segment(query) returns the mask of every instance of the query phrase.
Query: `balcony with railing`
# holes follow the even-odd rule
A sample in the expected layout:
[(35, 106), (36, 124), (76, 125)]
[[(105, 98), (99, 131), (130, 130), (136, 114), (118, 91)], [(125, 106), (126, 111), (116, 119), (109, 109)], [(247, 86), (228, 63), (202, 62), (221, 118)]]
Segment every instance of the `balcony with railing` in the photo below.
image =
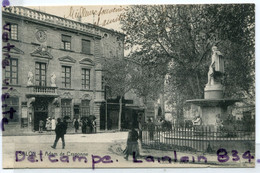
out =
[(3, 14), (13, 14), (18, 15), (23, 17), (32, 19), (37, 20), (51, 24), (60, 25), (58, 26), (66, 27), (71, 29), (78, 30), (84, 32), (86, 32), (97, 35), (100, 35), (100, 30), (96, 25), (85, 23), (83, 23), (67, 19), (53, 15), (43, 12), (39, 11), (24, 7), (16, 6), (9, 6), (11, 7), (7, 7), (3, 8)]
[(57, 87), (43, 86), (27, 86), (28, 89), (27, 96), (58, 96), (57, 93)]

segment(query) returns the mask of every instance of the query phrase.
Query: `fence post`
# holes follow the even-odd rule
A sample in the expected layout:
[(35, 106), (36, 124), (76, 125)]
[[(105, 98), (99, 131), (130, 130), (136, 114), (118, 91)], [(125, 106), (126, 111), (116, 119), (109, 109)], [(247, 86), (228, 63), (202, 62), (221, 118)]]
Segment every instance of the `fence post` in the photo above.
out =
[(187, 140), (186, 137), (187, 139), (186, 133), (187, 135), (186, 131), (186, 127), (184, 125), (184, 142), (185, 140), (184, 144), (186, 147), (186, 152), (187, 150)]
[(175, 132), (176, 126), (174, 126), (174, 127), (173, 131), (174, 129), (173, 134), (173, 143), (175, 146), (175, 136), (176, 138)]

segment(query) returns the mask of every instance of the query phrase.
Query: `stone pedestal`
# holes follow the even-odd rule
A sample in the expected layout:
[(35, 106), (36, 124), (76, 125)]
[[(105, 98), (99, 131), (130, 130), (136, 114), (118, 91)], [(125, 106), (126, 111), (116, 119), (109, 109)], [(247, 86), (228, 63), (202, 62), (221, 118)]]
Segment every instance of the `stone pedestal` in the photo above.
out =
[(217, 115), (222, 118), (226, 116), (227, 116), (227, 107), (240, 100), (234, 99), (215, 99), (211, 98), (209, 99), (201, 99), (187, 100), (188, 103), (191, 103), (201, 107), (201, 112), (200, 116), (202, 120), (203, 125), (210, 126), (215, 126), (217, 121)]
[(227, 107), (233, 104), (239, 100), (231, 99), (223, 99), (223, 89), (224, 91), (223, 85), (219, 83), (216, 83), (212, 85), (206, 85), (205, 89), (204, 90), (204, 98), (206, 99), (200, 99), (188, 100), (187, 102), (200, 106), (201, 110), (200, 116), (202, 120), (202, 124), (213, 128), (216, 127), (218, 117), (223, 118), (227, 116)]
[(220, 84), (216, 84), (212, 85), (206, 85), (205, 89), (204, 90), (204, 98), (207, 99), (222, 99), (223, 97), (223, 86)]
[(218, 106), (201, 106), (202, 116), (201, 116), (203, 124), (204, 125), (211, 126), (215, 126), (216, 124), (217, 115), (220, 115), (225, 116), (227, 113), (227, 109), (225, 105), (225, 107), (223, 106), (224, 107)]

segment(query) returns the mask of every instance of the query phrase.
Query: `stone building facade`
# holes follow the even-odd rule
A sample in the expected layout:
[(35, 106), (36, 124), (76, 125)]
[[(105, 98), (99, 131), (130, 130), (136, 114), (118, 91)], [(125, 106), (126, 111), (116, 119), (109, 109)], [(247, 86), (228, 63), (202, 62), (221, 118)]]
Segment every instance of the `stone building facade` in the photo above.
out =
[(71, 120), (85, 116), (94, 115), (97, 119), (97, 131), (100, 126), (100, 106), (104, 100), (104, 89), (102, 86), (102, 67), (101, 63), (104, 58), (124, 57), (124, 34), (94, 25), (70, 20), (42, 12), (23, 7), (10, 7), (2, 9), (2, 18), (3, 34), (7, 32), (8, 38), (3, 44), (15, 45), (10, 50), (3, 48), (3, 59), (9, 59), (9, 64), (2, 71), (2, 77), (6, 82), (2, 85), (9, 88), (2, 92), (8, 97), (3, 102), (6, 106), (2, 109), (8, 111), (12, 106), (16, 111), (12, 118), (8, 117), (9, 121), (8, 125), (27, 127), (34, 131), (39, 130), (39, 120), (46, 121), (47, 117), (55, 118), (68, 116)]

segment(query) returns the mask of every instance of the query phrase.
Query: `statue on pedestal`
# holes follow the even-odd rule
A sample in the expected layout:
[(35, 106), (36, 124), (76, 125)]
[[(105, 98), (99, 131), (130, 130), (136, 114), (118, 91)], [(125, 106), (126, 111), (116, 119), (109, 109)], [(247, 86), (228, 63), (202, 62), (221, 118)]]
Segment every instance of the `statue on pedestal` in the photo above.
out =
[(224, 73), (224, 61), (222, 57), (222, 54), (215, 45), (214, 47), (213, 45), (212, 50), (212, 54), (211, 59), (212, 59), (211, 63), (209, 67), (208, 77), (208, 81), (207, 85), (213, 85), (215, 84), (216, 74), (220, 75)]
[(27, 86), (32, 86), (33, 84), (33, 74), (30, 70), (28, 73), (28, 79)]
[(51, 87), (56, 87), (56, 77), (55, 73), (52, 73), (51, 78)]

